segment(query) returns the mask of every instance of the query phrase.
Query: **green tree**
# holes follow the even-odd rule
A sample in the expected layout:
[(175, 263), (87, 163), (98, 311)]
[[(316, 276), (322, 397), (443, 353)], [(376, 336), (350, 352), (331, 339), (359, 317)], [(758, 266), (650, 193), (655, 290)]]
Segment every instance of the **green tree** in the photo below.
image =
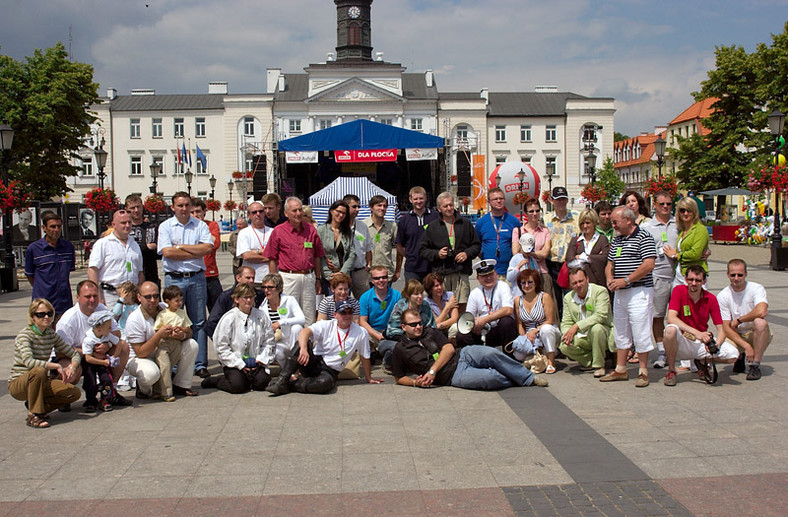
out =
[(596, 175), (596, 183), (604, 188), (608, 200), (617, 201), (625, 188), (625, 183), (618, 175), (615, 170), (612, 158), (608, 156), (605, 160), (603, 166)]
[(614, 132), (614, 142), (616, 142), (628, 139), (630, 137), (622, 133), (618, 132)]
[(12, 179), (18, 179), (28, 185), (35, 198), (44, 200), (61, 195), (70, 190), (66, 183), (66, 177), (75, 175), (78, 169), (69, 162), (83, 143), (83, 138), (90, 133), (90, 124), (97, 119), (87, 110), (98, 98), (98, 84), (93, 82), (93, 69), (91, 65), (69, 61), (66, 49), (61, 42), (43, 51), (38, 49), (22, 63), (6, 55), (0, 55), (0, 114), (15, 131), (9, 175)]

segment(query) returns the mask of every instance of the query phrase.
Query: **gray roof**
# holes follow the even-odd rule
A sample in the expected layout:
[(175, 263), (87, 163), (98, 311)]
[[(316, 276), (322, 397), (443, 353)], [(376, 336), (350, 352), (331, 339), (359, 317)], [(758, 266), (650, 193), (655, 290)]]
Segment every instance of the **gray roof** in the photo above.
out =
[(587, 97), (569, 92), (507, 92), (499, 93), (489, 92), (488, 116), (566, 116), (566, 99), (582, 99)]
[[(407, 99), (430, 99), (437, 100), (438, 96), (437, 87), (434, 81), (432, 88), (427, 88), (424, 74), (413, 73), (413, 74), (404, 73), (402, 76), (402, 82), (403, 96)], [(275, 101), (302, 101), (308, 98), (308, 74), (295, 74), (285, 73), (286, 89), (284, 92), (276, 92), (275, 97)]]
[(192, 110), (223, 109), (223, 99), (226, 95), (218, 94), (178, 94), (176, 95), (137, 95), (119, 96), (112, 101), (110, 106), (112, 111), (147, 111), (170, 110)]

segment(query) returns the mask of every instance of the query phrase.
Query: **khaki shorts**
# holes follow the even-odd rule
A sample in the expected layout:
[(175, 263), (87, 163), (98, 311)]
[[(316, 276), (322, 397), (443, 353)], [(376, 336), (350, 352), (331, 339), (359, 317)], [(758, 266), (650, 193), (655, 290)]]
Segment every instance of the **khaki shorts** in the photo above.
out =
[(469, 276), (461, 273), (452, 273), (444, 276), (444, 285), (445, 291), (450, 291), (454, 293), (458, 303), (462, 304), (467, 303), (470, 292), (470, 285)]
[(654, 278), (654, 318), (666, 318), (668, 306), (670, 299), (673, 285), (673, 281), (659, 278)]
[[(744, 340), (751, 345), (753, 344), (754, 333), (752, 329), (739, 335)], [(745, 351), (741, 347), (729, 339), (726, 339), (726, 343), (730, 343), (734, 345), (741, 352)], [(771, 344), (774, 336), (770, 326), (769, 328), (769, 339), (767, 344)]]

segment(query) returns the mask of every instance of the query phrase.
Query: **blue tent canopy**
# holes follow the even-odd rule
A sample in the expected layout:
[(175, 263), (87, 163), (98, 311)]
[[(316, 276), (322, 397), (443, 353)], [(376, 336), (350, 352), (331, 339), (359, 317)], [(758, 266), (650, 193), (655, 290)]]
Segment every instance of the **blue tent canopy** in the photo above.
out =
[(371, 150), (417, 148), (443, 148), (443, 138), (425, 134), (420, 132), (404, 129), (363, 119), (353, 121), (296, 137), (279, 141), (279, 151), (300, 151)]

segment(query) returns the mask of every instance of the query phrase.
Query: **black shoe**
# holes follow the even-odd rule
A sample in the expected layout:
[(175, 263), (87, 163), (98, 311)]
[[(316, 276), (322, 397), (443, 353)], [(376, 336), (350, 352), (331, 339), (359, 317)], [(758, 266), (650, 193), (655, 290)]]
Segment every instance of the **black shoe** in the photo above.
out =
[(93, 413), (97, 412), (98, 407), (98, 403), (94, 401), (86, 401), (83, 405), (83, 411), (87, 413)]
[(60, 412), (66, 413), (71, 411), (71, 404), (69, 403), (70, 404), (66, 404), (57, 409)]
[(746, 377), (747, 380), (757, 380), (761, 378), (761, 371), (759, 365), (755, 365), (754, 364), (750, 365), (749, 370)]
[(745, 354), (742, 353), (734, 364), (733, 369), (733, 373), (741, 373), (745, 372), (746, 368), (745, 361)]
[(290, 393), (290, 382), (289, 375), (283, 375), (281, 374), (264, 389), (268, 392), (275, 396), (284, 395)]
[(151, 398), (151, 395), (145, 393), (141, 391), (139, 384), (136, 388), (135, 397), (138, 399), (142, 400), (146, 400)]
[(201, 383), (201, 387), (204, 389), (214, 389), (217, 387), (219, 378), (217, 377), (213, 377), (209, 376), (209, 377), (204, 378), (202, 382)]
[(210, 376), (210, 374), (207, 369), (208, 368), (201, 368), (197, 370), (196, 369), (195, 374), (197, 376), (204, 379)]
[(113, 406), (126, 407), (133, 405), (132, 401), (121, 396), (116, 394), (115, 396), (108, 400)]

